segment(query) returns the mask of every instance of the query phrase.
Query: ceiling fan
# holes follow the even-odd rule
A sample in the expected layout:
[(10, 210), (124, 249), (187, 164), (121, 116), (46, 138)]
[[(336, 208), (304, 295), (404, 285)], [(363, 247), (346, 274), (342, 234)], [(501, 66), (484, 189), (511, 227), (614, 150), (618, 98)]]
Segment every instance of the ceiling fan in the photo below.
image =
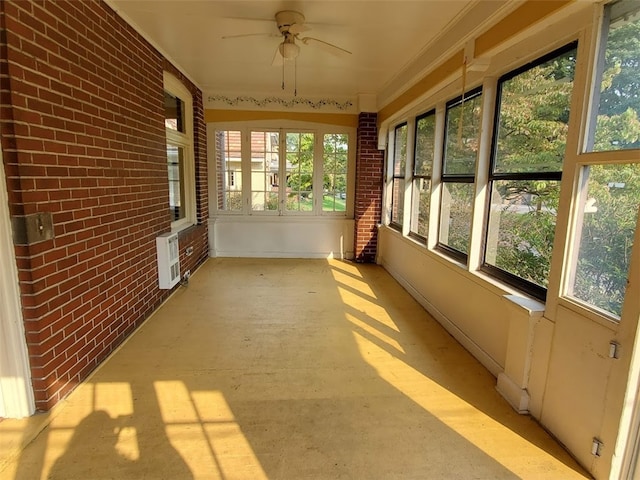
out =
[(311, 29), (305, 25), (305, 18), (303, 14), (299, 12), (290, 10), (286, 10), (275, 13), (275, 19), (279, 34), (256, 33), (222, 36), (223, 39), (257, 36), (281, 37), (282, 40), (277, 47), (273, 58), (272, 65), (277, 66), (283, 65), (283, 60), (295, 60), (301, 51), (297, 41), (305, 45), (314, 45), (334, 55), (340, 56), (345, 55), (349, 55), (352, 53), (347, 50), (323, 40), (311, 37), (300, 37), (300, 34)]

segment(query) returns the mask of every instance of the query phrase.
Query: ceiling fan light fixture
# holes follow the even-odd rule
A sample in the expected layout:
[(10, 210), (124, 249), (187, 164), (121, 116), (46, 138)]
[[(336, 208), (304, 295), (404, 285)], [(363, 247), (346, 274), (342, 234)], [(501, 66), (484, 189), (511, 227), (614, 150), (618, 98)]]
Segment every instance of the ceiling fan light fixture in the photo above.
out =
[(299, 54), (300, 50), (299, 46), (292, 42), (283, 41), (279, 46), (279, 51), (283, 58), (288, 59), (292, 59), (296, 58)]

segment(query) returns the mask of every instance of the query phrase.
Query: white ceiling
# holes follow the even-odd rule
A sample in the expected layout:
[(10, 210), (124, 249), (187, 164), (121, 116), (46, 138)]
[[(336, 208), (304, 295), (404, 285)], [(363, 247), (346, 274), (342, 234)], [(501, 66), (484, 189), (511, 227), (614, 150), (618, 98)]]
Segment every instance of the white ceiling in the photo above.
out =
[[(421, 60), (436, 58), (438, 53), (428, 49), (443, 49), (443, 37), (449, 37), (449, 43), (468, 33), (470, 22), (475, 27), (493, 17), (504, 15), (506, 8), (520, 2), (505, 0), (302, 0), (298, 1), (276, 0), (227, 1), (209, 0), (109, 0), (110, 5), (174, 63), (207, 94), (215, 92), (230, 95), (282, 95), (283, 67), (271, 66), (280, 37), (257, 36), (223, 39), (223, 36), (255, 33), (278, 34), (275, 18), (276, 11), (295, 10), (302, 13), (310, 30), (300, 34), (333, 43), (353, 53), (345, 56), (333, 56), (317, 46), (299, 44), (301, 51), (297, 59), (297, 94), (307, 96), (355, 97), (359, 94), (379, 95), (400, 82), (401, 77), (414, 75), (430, 65), (419, 65)], [(293, 93), (294, 77), (294, 63), (285, 62), (285, 94)], [(459, 35), (451, 35), (452, 31), (464, 25), (466, 30)], [(480, 10), (488, 15), (484, 18), (474, 18)]]

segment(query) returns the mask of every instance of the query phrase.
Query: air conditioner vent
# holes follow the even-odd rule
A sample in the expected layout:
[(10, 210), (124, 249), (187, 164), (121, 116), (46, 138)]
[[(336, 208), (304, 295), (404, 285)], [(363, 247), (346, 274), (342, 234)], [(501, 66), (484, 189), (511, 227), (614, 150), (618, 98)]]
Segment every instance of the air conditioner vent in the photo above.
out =
[(158, 270), (158, 276), (159, 288), (164, 289), (169, 289), (176, 285), (180, 280), (179, 248), (178, 241), (178, 233), (166, 233), (156, 237)]

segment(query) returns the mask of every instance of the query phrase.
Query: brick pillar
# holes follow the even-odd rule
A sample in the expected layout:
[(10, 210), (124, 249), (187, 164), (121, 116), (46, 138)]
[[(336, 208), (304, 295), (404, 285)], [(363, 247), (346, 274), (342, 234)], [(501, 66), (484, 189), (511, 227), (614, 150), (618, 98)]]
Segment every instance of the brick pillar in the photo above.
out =
[(377, 226), (381, 218), (383, 177), (384, 165), (384, 151), (378, 149), (377, 113), (360, 113), (359, 117), (357, 135), (356, 168), (355, 217), (355, 237), (354, 254), (356, 262), (375, 262), (377, 247)]

